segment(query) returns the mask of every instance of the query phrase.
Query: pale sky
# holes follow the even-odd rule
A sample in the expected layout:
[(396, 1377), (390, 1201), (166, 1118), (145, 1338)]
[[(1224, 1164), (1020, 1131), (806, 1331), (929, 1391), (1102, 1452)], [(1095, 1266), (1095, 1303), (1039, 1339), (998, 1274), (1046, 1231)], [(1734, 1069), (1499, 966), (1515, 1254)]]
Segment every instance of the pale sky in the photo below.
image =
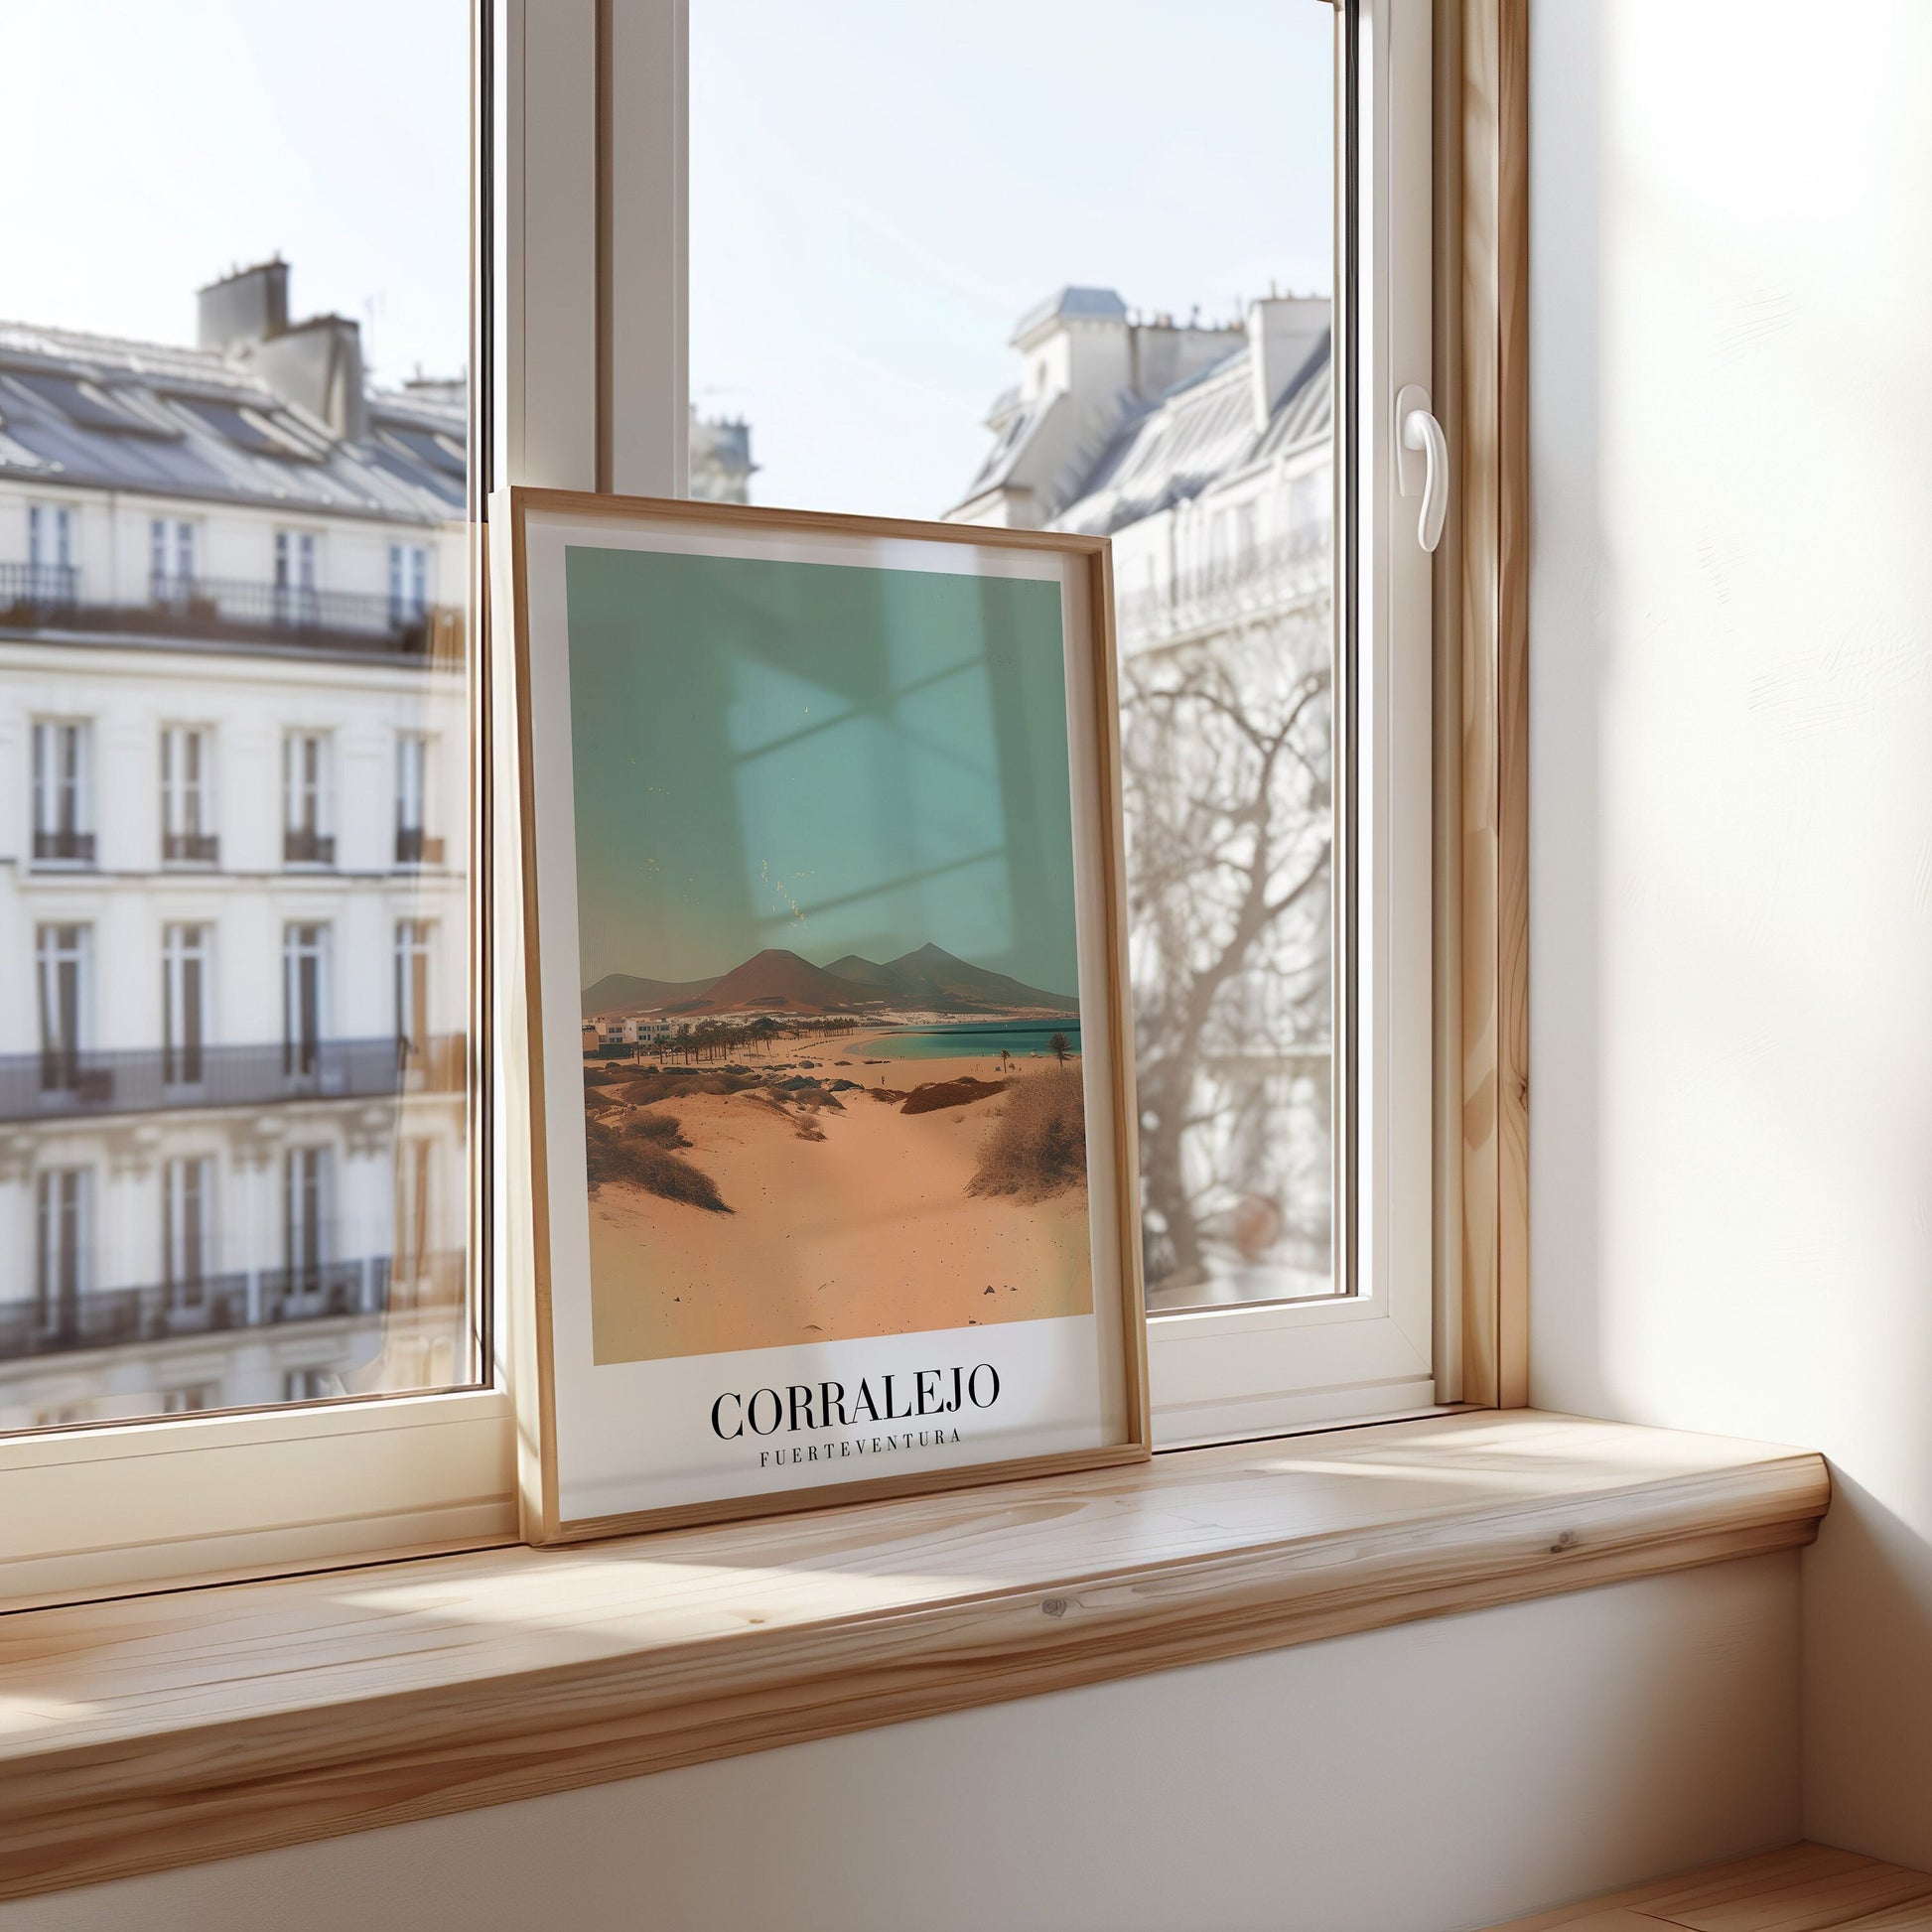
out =
[(1015, 321), (1036, 301), (1066, 282), (1114, 286), (1130, 307), (1224, 320), (1270, 285), (1325, 294), (1331, 285), (1333, 9), (1308, 0), (691, 0), (691, 385), (701, 411), (751, 420), (755, 500), (808, 507), (935, 516), (960, 497), (987, 444), (984, 412), (1020, 367), (1007, 345)]
[(468, 357), (469, 7), (464, 0), (18, 0), (6, 9), (7, 142), (16, 162), (0, 264), (0, 318), (170, 342), (194, 342), (196, 290), (230, 268), (280, 252), (291, 264), (291, 307), (298, 316), (334, 310), (361, 322), (377, 379), (394, 384), (415, 370), (454, 375)]
[[(752, 420), (757, 501), (935, 515), (959, 496), (985, 447), (985, 407), (1018, 373), (1007, 341), (1018, 315), (1063, 282), (1111, 284), (1132, 307), (1222, 320), (1272, 281), (1300, 292), (1330, 286), (1331, 8), (1305, 0), (691, 0), (691, 381), (700, 409)], [(359, 320), (378, 380), (456, 372), (468, 353), (468, 0), (332, 0), (327, 9), (260, 0), (63, 0), (8, 10), (8, 70), (39, 80), (10, 89), (9, 149), (31, 159), (9, 200), (0, 317), (179, 343), (194, 340), (194, 290), (231, 266), (282, 253), (297, 315), (334, 310)]]

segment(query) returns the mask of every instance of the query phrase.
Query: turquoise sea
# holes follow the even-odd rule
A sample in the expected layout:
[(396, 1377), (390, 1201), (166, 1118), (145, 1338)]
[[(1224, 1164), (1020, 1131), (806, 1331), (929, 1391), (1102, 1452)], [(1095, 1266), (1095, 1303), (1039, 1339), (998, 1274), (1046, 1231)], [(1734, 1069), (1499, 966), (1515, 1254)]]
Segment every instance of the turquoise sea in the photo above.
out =
[(1079, 1021), (1070, 1018), (1062, 1021), (966, 1023), (905, 1029), (867, 1044), (867, 1056), (911, 1059), (998, 1055), (1003, 1048), (1019, 1058), (1050, 1057), (1048, 1042), (1054, 1034), (1064, 1034), (1073, 1052), (1079, 1053), (1081, 1040)]

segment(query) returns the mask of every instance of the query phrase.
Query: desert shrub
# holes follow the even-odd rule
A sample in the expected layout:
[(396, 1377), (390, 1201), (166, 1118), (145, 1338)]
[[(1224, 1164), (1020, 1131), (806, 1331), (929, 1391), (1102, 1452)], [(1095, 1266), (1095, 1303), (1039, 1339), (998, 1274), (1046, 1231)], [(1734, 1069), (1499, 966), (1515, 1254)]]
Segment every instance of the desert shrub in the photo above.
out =
[(908, 1115), (937, 1111), (997, 1095), (1011, 1086), (1009, 1081), (982, 1081), (970, 1075), (947, 1082), (931, 1082), (915, 1087), (907, 1098), (901, 1111)]
[(635, 1105), (646, 1105), (671, 1097), (683, 1097), (695, 1094), (730, 1094), (758, 1084), (760, 1076), (728, 1073), (724, 1071), (682, 1072), (672, 1069), (646, 1072), (621, 1088), (618, 1096)]
[(635, 1184), (660, 1197), (718, 1212), (730, 1212), (711, 1177), (683, 1158), (664, 1147), (616, 1130), (598, 1121), (587, 1122), (588, 1183), (593, 1193), (608, 1181)]
[(993, 1121), (981, 1149), (978, 1168), (966, 1190), (978, 1196), (1005, 1196), (1027, 1201), (1042, 1200), (1082, 1182), (1087, 1177), (1082, 1076), (1077, 1062), (1043, 1069), (1011, 1082), (1005, 1103)]
[(629, 1121), (622, 1130), (624, 1138), (644, 1142), (666, 1150), (687, 1147), (692, 1144), (682, 1135), (680, 1122), (673, 1116), (646, 1112)]

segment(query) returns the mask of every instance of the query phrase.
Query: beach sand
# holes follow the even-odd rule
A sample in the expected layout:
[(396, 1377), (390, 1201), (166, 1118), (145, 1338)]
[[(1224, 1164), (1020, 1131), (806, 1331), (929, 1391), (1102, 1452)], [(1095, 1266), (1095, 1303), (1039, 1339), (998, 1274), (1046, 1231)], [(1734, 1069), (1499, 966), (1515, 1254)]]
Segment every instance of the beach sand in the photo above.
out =
[[(1001, 1099), (997, 1096), (914, 1116), (850, 1090), (837, 1096), (845, 1105), (808, 1116), (825, 1138), (811, 1141), (756, 1093), (675, 1096), (651, 1110), (674, 1115), (690, 1145), (680, 1156), (714, 1179), (731, 1214), (666, 1200), (632, 1184), (608, 1180), (589, 1200), (596, 1357), (600, 1363), (653, 1359), (1092, 1312), (1093, 1304), (1084, 1183), (1036, 1204), (965, 1193)], [(873, 1046), (863, 1034), (828, 1045), (784, 1046), (772, 1058), (811, 1063), (812, 1075), (906, 1091), (929, 1082), (1002, 1077), (997, 1056), (895, 1060), (867, 1065)], [(1023, 1080), (1048, 1062), (1016, 1060), (1010, 1077)]]

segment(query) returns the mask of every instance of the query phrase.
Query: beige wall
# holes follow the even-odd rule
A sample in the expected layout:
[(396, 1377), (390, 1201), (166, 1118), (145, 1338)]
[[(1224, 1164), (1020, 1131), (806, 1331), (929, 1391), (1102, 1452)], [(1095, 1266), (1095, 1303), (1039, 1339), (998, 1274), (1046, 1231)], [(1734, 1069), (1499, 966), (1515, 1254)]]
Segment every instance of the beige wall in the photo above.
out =
[(1019, 1703), (0, 1908), (0, 1932), (1450, 1932), (1645, 1874), (1787, 1840), (1796, 1831), (1797, 1558), (1787, 1554)]
[(1815, 1445), (1833, 1458), (1839, 1497), (1805, 1573), (1806, 1824), (1813, 1836), (1932, 1866), (1932, 5), (1901, 0), (1835, 10), (1793, 0), (1539, 0), (1533, 11), (1532, 1125), (1533, 1399), (1541, 1405)]

